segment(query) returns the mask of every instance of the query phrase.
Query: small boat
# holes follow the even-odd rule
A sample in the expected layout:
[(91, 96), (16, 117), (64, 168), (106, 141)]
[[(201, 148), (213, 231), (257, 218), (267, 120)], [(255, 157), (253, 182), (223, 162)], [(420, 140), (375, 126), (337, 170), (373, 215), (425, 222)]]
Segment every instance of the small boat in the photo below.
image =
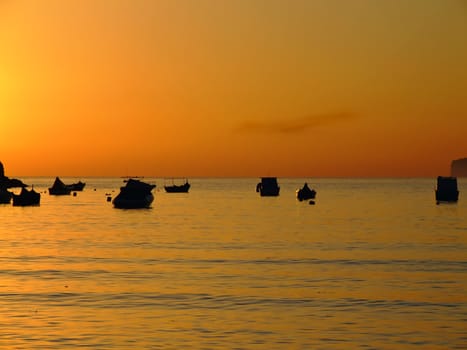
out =
[(53, 186), (48, 189), (50, 195), (70, 195), (71, 191), (71, 188), (63, 183), (59, 178), (60, 177), (56, 177)]
[(154, 197), (151, 191), (157, 186), (140, 181), (131, 178), (126, 181), (126, 185), (120, 188), (120, 193), (114, 198), (112, 202), (115, 208), (125, 209), (149, 208), (154, 199)]
[(191, 186), (188, 181), (189, 180), (185, 180), (185, 183), (181, 185), (174, 185), (176, 184), (168, 185), (164, 185), (164, 188), (167, 193), (188, 193), (189, 190)]
[(18, 195), (13, 193), (13, 206), (36, 206), (40, 205), (40, 199), (41, 195), (32, 188), (31, 190), (27, 190), (24, 186)]
[(311, 199), (314, 199), (316, 196), (316, 191), (313, 189), (311, 189), (309, 188), (307, 183), (305, 182), (303, 187), (300, 189), (296, 191), (297, 199), (300, 201)]
[(457, 185), (457, 177), (448, 177), (438, 176), (437, 181), (437, 187), (435, 191), (436, 202), (457, 202), (458, 200), (459, 193)]
[(9, 204), (11, 201), (13, 193), (9, 191), (8, 191), (6, 186), (0, 186), (0, 204)]
[(83, 191), (84, 188), (86, 184), (80, 181), (76, 182), (78, 183), (69, 184), (71, 185), (65, 185), (69, 187), (71, 191)]
[(278, 196), (279, 194), (280, 188), (278, 185), (276, 177), (263, 177), (262, 179), (261, 177), (261, 182), (257, 184), (256, 188), (256, 192), (259, 192), (261, 196)]

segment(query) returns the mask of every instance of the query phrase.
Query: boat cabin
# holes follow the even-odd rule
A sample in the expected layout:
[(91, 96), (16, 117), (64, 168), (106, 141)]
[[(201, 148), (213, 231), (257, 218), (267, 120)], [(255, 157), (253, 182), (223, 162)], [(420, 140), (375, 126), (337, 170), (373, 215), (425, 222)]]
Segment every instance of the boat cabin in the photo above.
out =
[(261, 182), (257, 184), (256, 188), (256, 192), (259, 192), (261, 196), (277, 196), (279, 195), (280, 187), (278, 186), (277, 179), (276, 177), (263, 177), (262, 179), (261, 177)]
[(457, 185), (457, 177), (448, 177), (438, 176), (437, 181), (437, 187), (435, 192), (436, 196), (436, 203), (443, 202), (457, 202), (459, 193)]

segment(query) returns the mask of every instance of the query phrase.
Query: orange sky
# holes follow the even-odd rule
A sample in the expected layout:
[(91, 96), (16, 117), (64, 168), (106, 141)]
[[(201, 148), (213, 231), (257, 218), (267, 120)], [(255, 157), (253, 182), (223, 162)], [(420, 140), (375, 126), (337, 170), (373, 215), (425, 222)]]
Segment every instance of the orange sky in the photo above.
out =
[(0, 0), (0, 157), (8, 176), (107, 176), (135, 175), (148, 176), (435, 176), (449, 173), (450, 160), (467, 156), (467, 2), (463, 0), (347, 0), (196, 0), (68, 0), (16, 1)]

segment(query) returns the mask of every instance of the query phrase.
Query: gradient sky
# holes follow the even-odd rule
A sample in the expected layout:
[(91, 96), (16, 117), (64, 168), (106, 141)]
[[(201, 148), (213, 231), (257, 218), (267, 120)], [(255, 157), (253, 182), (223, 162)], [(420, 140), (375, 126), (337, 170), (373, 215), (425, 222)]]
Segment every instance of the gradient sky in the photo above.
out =
[(451, 160), (467, 156), (467, 1), (463, 0), (150, 0), (14, 0), (0, 0), (0, 157), (8, 176), (106, 176), (136, 175), (159, 176), (430, 176), (448, 174)]

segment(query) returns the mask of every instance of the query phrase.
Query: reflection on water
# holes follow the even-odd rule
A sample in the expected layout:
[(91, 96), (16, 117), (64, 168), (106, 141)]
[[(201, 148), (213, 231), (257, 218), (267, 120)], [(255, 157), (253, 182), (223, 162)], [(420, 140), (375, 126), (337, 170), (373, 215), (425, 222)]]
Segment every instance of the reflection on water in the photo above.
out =
[[(255, 192), (256, 179), (193, 179), (190, 194), (170, 194), (156, 190), (153, 208), (148, 210), (116, 210), (107, 202), (105, 193), (117, 193), (122, 179), (89, 178), (85, 191), (76, 196), (56, 197), (43, 194), (40, 207), (1, 206), (0, 249), (0, 348), (11, 349), (89, 348), (94, 349), (177, 349), (188, 347), (199, 349), (348, 349), (356, 348), (383, 349), (445, 349), (466, 348), (465, 326), (467, 318), (467, 262), (466, 257), (467, 209), (463, 197), (467, 189), (460, 178), (460, 202), (456, 205), (435, 205), (432, 179), (393, 180), (321, 179), (307, 182), (318, 190), (315, 207), (296, 200), (293, 193), (306, 179), (279, 179), (282, 194), (276, 198), (260, 198)], [(24, 179), (43, 192), (54, 179)], [(160, 187), (163, 182), (153, 179)]]

